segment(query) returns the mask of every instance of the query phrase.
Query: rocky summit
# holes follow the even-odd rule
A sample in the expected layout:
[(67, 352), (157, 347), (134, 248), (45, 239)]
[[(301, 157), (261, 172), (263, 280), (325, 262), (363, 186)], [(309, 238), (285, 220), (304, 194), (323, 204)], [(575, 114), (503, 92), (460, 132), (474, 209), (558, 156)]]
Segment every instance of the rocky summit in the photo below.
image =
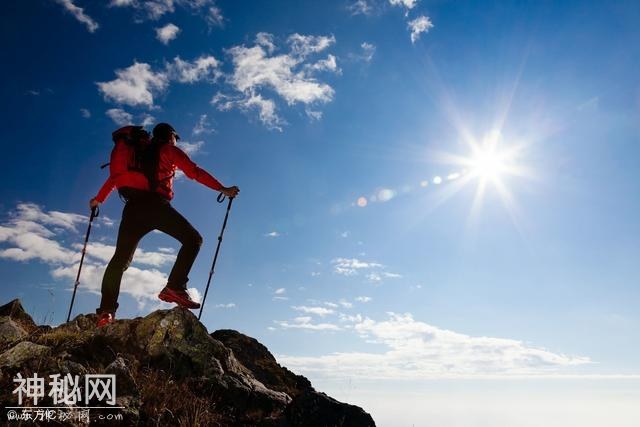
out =
[[(359, 407), (339, 402), (313, 388), (309, 380), (279, 365), (267, 348), (256, 340), (233, 330), (220, 330), (210, 333), (190, 311), (178, 308), (155, 311), (143, 318), (121, 319), (103, 328), (96, 328), (95, 314), (80, 315), (71, 321), (54, 328), (36, 325), (17, 299), (0, 308), (0, 401), (3, 407), (22, 406), (44, 407), (61, 406), (80, 407), (88, 404), (62, 405), (46, 392), (34, 405), (33, 399), (26, 399), (18, 406), (15, 379), (32, 377), (36, 374), (48, 383), (51, 375), (74, 378), (104, 374), (116, 375), (115, 405), (123, 409), (91, 409), (89, 416), (92, 424), (101, 425), (208, 426), (279, 426), (283, 427), (360, 426), (375, 426), (372, 417)], [(86, 425), (86, 420), (70, 417), (47, 422), (35, 420), (35, 425)], [(5, 412), (1, 424), (9, 422)], [(16, 420), (8, 424), (26, 425)], [(107, 412), (112, 421), (107, 421)]]

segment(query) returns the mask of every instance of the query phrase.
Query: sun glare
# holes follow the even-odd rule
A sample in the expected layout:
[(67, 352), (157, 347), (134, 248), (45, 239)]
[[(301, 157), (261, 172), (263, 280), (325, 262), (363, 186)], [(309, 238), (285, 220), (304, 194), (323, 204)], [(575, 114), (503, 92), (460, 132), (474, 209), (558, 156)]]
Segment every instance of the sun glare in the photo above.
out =
[(494, 180), (499, 179), (501, 174), (505, 171), (504, 156), (492, 150), (484, 150), (475, 154), (475, 156), (470, 159), (471, 172), (472, 174), (481, 178)]
[(476, 189), (471, 208), (470, 219), (477, 217), (487, 193), (491, 189), (497, 192), (503, 204), (514, 218), (517, 211), (516, 201), (508, 186), (510, 178), (527, 176), (531, 173), (519, 163), (521, 152), (525, 145), (516, 141), (505, 141), (502, 134), (498, 129), (488, 132), (482, 139), (477, 140), (468, 135), (466, 140), (471, 152), (465, 156), (444, 153), (442, 160), (448, 163), (455, 165), (461, 169), (461, 173), (456, 176), (455, 182), (443, 196), (447, 199), (469, 184), (476, 183)]

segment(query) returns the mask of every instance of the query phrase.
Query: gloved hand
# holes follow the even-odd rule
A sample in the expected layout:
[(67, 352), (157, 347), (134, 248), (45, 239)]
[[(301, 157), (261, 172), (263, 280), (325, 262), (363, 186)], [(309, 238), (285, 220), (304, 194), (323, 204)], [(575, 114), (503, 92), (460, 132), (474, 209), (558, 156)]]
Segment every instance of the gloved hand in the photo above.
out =
[(232, 198), (237, 196), (240, 190), (237, 186), (232, 186), (230, 187), (225, 187), (219, 191), (225, 195), (226, 196)]

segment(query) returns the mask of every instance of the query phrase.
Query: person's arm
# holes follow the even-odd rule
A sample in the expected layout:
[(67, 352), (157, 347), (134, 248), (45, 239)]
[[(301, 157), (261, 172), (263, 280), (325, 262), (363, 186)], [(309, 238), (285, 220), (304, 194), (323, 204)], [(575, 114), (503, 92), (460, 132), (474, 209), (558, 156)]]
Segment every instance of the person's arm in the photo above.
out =
[(183, 171), (188, 178), (193, 179), (202, 184), (216, 191), (222, 191), (226, 189), (219, 181), (206, 171), (198, 166), (181, 149), (175, 146), (170, 146), (169, 151), (170, 157), (172, 161), (179, 169)]
[(97, 194), (94, 198), (90, 200), (90, 208), (95, 208), (98, 204), (103, 203), (113, 190), (115, 186), (114, 180), (109, 176), (101, 187)]

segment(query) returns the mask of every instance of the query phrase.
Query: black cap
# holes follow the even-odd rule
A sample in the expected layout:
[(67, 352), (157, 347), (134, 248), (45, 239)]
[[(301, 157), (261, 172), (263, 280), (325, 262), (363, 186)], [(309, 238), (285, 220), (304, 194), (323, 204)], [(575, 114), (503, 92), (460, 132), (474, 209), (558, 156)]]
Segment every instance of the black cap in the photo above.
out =
[(164, 141), (168, 140), (169, 136), (173, 133), (178, 141), (181, 138), (170, 124), (166, 123), (159, 123), (154, 127), (153, 132), (153, 137), (159, 140)]

